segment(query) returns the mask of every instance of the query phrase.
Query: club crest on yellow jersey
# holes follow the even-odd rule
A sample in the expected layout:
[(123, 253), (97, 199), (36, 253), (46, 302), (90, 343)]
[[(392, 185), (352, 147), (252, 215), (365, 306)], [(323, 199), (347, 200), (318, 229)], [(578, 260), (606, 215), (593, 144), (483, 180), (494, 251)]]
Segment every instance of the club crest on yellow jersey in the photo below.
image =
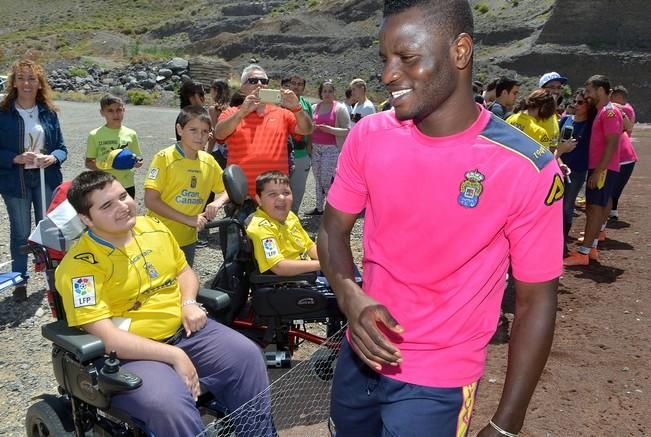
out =
[(473, 208), (477, 206), (479, 198), (483, 191), (483, 187), (482, 182), (486, 177), (476, 169), (465, 173), (465, 179), (460, 186), (460, 193), (458, 197), (458, 203), (462, 206), (468, 208)]

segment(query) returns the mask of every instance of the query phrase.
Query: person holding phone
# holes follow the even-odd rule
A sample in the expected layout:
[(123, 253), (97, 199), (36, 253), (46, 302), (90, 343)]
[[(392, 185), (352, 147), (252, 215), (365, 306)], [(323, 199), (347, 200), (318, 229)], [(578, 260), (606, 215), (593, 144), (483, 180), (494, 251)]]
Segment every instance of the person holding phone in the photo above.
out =
[(229, 108), (222, 112), (214, 129), (215, 138), (226, 143), (229, 150), (227, 164), (236, 164), (240, 166), (247, 178), (249, 194), (251, 198), (255, 198), (255, 178), (264, 171), (277, 170), (289, 175), (287, 152), (287, 138), (290, 134), (299, 137), (311, 134), (313, 130), (312, 120), (304, 111), (295, 93), (288, 89), (270, 93), (266, 91), (261, 94), (261, 90), (268, 90), (269, 79), (264, 69), (256, 64), (251, 64), (242, 71), (240, 91), (246, 96), (243, 103), (239, 106)]

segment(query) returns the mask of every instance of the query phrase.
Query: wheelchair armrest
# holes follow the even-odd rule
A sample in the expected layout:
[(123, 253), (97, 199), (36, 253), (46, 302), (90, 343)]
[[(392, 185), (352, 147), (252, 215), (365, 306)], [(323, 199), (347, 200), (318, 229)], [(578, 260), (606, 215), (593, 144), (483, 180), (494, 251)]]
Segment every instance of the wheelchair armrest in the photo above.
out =
[(85, 332), (80, 329), (69, 327), (65, 321), (60, 320), (42, 326), (42, 336), (68, 352), (74, 355), (77, 360), (83, 363), (101, 357), (105, 354), (105, 348), (101, 339), (95, 336)]
[(196, 300), (207, 308), (210, 312), (218, 312), (227, 308), (230, 306), (230, 295), (225, 292), (217, 290), (205, 288), (201, 288), (198, 293)]
[(273, 274), (260, 273), (258, 270), (250, 274), (250, 283), (257, 285), (270, 285), (282, 283), (298, 282), (302, 282), (315, 283), (317, 276), (316, 272), (312, 272), (306, 273), (300, 275), (292, 276), (281, 276)]

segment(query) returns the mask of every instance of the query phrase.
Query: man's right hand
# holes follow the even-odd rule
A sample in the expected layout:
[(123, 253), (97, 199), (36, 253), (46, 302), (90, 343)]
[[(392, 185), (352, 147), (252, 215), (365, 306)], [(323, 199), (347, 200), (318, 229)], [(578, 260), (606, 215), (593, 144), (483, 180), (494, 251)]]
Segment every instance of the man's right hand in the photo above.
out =
[(178, 348), (177, 356), (172, 365), (175, 370), (191, 393), (195, 401), (197, 400), (200, 393), (199, 379), (195, 368), (188, 356), (182, 349)]
[(258, 95), (259, 88), (250, 94), (246, 96), (243, 103), (240, 107), (239, 111), (242, 117), (244, 117), (250, 113), (257, 109), (257, 108), (260, 103), (260, 99)]
[(342, 310), (349, 320), (349, 337), (353, 348), (362, 361), (370, 367), (380, 371), (383, 365), (397, 366), (402, 360), (402, 356), (399, 350), (382, 332), (379, 328), (379, 323), (397, 334), (402, 334), (404, 330), (393, 317), (386, 307), (362, 292), (351, 296), (346, 299)]
[(33, 152), (28, 151), (23, 153), (16, 156), (12, 161), (16, 164), (29, 165), (33, 165), (35, 160), (36, 159), (38, 155), (37, 154)]

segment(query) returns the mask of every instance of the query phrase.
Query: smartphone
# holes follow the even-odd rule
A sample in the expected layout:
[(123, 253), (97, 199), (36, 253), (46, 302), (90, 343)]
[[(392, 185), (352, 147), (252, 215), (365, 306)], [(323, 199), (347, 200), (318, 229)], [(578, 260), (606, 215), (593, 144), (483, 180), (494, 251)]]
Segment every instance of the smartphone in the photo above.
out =
[(561, 134), (561, 139), (564, 140), (569, 140), (572, 138), (573, 134), (573, 126), (571, 125), (565, 125), (562, 127)]
[(259, 97), (262, 103), (269, 103), (279, 105), (281, 102), (281, 91), (274, 89), (259, 89)]

